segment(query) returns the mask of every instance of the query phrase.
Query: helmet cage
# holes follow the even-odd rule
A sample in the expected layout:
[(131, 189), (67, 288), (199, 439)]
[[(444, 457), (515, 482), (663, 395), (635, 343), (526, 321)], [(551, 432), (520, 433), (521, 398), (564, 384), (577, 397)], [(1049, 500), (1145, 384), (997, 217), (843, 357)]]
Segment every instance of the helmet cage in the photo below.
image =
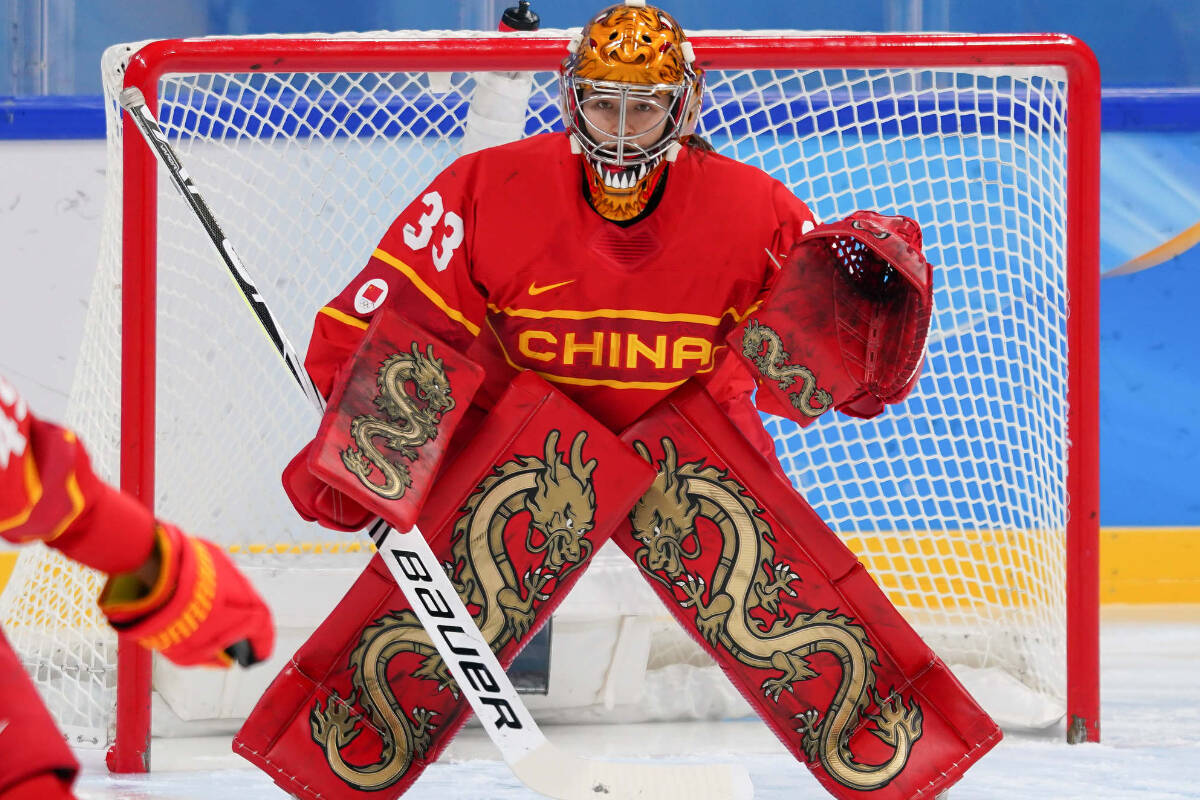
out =
[[(639, 84), (577, 77), (568, 70), (560, 74), (560, 92), (563, 100), (565, 125), (589, 158), (598, 162), (625, 168), (655, 161), (685, 132), (682, 130), (697, 82), (694, 77), (677, 84)], [(662, 110), (663, 115), (642, 129), (626, 133), (627, 111), (631, 104), (648, 101)], [(587, 107), (605, 99), (613, 101), (620, 110), (615, 131), (606, 131), (604, 125), (589, 117)], [(656, 128), (665, 118), (666, 122), (660, 137), (650, 146), (642, 146), (633, 141)], [(592, 89), (595, 93), (586, 99), (582, 97), (583, 89)], [(597, 140), (593, 128), (604, 133), (604, 141)]]

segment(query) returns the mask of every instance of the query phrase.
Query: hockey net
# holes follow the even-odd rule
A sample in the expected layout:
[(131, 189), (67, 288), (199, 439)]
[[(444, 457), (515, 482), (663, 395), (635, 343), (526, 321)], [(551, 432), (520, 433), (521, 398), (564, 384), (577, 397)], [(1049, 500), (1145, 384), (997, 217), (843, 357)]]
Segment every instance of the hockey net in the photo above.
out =
[[(1087, 49), (1064, 37), (820, 36), (775, 32), (696, 34), (694, 45), (709, 73), (700, 131), (717, 150), (775, 174), (826, 221), (863, 207), (917, 218), (937, 278), (925, 373), (909, 399), (870, 422), (829, 414), (803, 431), (783, 419), (768, 420), (782, 462), (799, 491), (862, 559), (885, 591), (1003, 724), (1041, 727), (1063, 719), (1070, 685), (1085, 687), (1071, 714), (1092, 719), (1095, 543), (1095, 251), (1098, 88)], [(68, 413), (104, 476), (151, 497), (158, 513), (226, 546), (272, 602), (281, 632), (275, 663), (246, 673), (182, 672), (155, 661), (154, 732), (232, 730), (282, 663), (330, 609), (370, 556), (360, 540), (299, 522), (278, 485), (281, 468), (315, 430), (315, 421), (185, 205), (157, 172), (141, 141), (125, 142), (116, 97), (129, 75), (158, 106), (160, 122), (291, 339), (303, 346), (317, 310), (357, 272), (398, 210), (462, 150), (560, 127), (554, 68), (566, 48), (563, 31), (516, 36), (424, 32), (326, 37), (231, 38), (117, 46), (105, 53), (109, 188), (100, 257)], [(616, 548), (605, 548), (556, 619), (549, 694), (529, 701), (544, 721), (740, 716), (750, 710), (656, 600)], [(2, 602), (2, 623), (72, 742), (105, 746), (114, 739), (118, 646), (93, 607), (99, 579), (39, 548), (22, 554)], [(514, 207), (514, 238), (529, 221)]]

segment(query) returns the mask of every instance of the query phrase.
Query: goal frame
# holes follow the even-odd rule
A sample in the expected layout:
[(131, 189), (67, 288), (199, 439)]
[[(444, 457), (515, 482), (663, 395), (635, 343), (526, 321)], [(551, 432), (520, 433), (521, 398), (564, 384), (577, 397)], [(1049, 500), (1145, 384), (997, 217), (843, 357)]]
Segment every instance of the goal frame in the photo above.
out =
[[(1084, 43), (1068, 35), (846, 34), (796, 38), (792, 36), (696, 36), (691, 39), (700, 65), (712, 69), (786, 69), (920, 67), (955, 68), (1057, 66), (1067, 74), (1066, 252), (1067, 285), (1071, 306), (1066, 335), (1068, 344), (1067, 429), (1070, 442), (1066, 479), (1069, 507), (1066, 529), (1067, 737), (1070, 742), (1099, 741), (1099, 500), (1098, 429), (1099, 179), (1100, 84), (1097, 60)], [(543, 71), (556, 69), (568, 42), (565, 38), (509, 36), (501, 47), (481, 49), (482, 38), (449, 38), (419, 40), (285, 37), (155, 41), (131, 55), (123, 85), (140, 89), (153, 113), (158, 111), (158, 80), (172, 73), (340, 71)], [(121, 411), (120, 486), (149, 506), (154, 504), (156, 328), (156, 228), (158, 173), (156, 161), (127, 115), (123, 120)], [(110, 771), (124, 773), (149, 771), (152, 655), (126, 636), (118, 637), (116, 740), (106, 756)]]

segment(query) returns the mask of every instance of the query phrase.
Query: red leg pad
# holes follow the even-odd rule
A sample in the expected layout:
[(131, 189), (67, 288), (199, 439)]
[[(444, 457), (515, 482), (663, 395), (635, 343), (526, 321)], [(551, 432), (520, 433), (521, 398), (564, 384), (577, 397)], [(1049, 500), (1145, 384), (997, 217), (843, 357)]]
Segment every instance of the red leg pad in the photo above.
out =
[(789, 750), (808, 767), (835, 797), (889, 800), (937, 796), (1001, 738), (998, 727), (901, 616), (850, 551), (785, 480), (780, 478), (703, 390), (685, 385), (621, 435), (660, 470), (654, 484), (613, 538), (634, 561), (676, 618), (706, 649)]
[[(507, 667), (574, 584), (590, 559), (653, 480), (653, 469), (628, 446), (533, 373), (523, 373), (512, 384), (470, 443), (439, 478), (418, 522), (502, 665)], [(286, 791), (303, 798), (398, 797), (439, 755), (469, 715), (469, 705), (456, 697), (450, 675), (378, 556), (269, 688), (235, 739), (234, 749), (265, 770)]]

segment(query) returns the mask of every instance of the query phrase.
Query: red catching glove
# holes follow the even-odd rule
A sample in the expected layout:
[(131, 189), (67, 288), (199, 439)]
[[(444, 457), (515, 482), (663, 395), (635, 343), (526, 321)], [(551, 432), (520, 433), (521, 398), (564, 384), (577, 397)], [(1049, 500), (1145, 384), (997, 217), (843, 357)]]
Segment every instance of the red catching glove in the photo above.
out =
[(760, 409), (792, 418), (803, 425), (832, 407), (855, 417), (872, 417), (882, 412), (886, 404), (901, 402), (917, 381), (922, 363), (932, 304), (932, 268), (921, 253), (921, 233), (916, 221), (859, 210), (844, 220), (817, 226), (797, 242), (760, 308), (732, 331), (726, 341), (747, 360), (760, 391), (756, 402)]
[(101, 593), (99, 605), (115, 629), (135, 637), (143, 646), (158, 651), (177, 665), (227, 667), (237, 662), (244, 666), (265, 660), (273, 650), (274, 632), (270, 611), (250, 583), (221, 550), (211, 543), (185, 534), (172, 524), (158, 523), (155, 529), (155, 555), (160, 563), (158, 574), (147, 594), (142, 580), (134, 573), (122, 573), (111, 577)]

